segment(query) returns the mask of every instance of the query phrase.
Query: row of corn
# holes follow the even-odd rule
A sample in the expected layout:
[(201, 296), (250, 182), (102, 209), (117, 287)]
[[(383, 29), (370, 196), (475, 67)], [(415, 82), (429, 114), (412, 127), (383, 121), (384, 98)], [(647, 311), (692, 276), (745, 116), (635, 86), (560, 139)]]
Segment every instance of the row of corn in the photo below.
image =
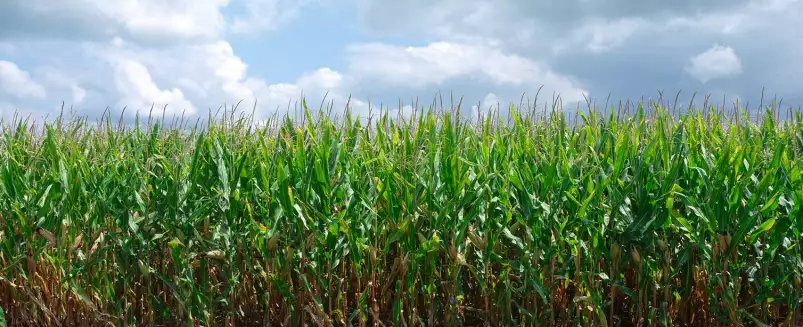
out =
[(386, 109), (368, 119), (350, 114), (335, 119), (326, 109), (303, 109), (297, 119), (276, 116), (262, 122), (235, 113), (211, 118), (203, 125), (187, 126), (188, 120), (113, 121), (63, 117), (44, 123), (22, 118), (4, 122), (0, 135), (0, 326), (744, 326), (800, 326), (803, 322), (803, 160), (803, 118), (799, 110), (783, 115), (771, 107), (757, 114), (702, 106), (676, 112), (651, 101), (623, 110), (587, 110), (569, 115), (552, 108), (539, 110), (518, 107), (467, 117), (454, 110), (422, 110), (393, 117)]

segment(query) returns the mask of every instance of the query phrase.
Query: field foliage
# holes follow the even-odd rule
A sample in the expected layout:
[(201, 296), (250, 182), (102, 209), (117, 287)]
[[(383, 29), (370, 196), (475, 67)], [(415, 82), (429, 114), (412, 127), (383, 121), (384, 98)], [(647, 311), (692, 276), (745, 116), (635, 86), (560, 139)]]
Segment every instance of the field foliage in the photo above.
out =
[(770, 106), (752, 114), (707, 106), (678, 110), (661, 103), (648, 102), (564, 116), (555, 106), (544, 111), (512, 106), (509, 114), (490, 114), (466, 119), (449, 110), (421, 110), (397, 118), (384, 110), (367, 122), (348, 113), (334, 120), (325, 110), (305, 109), (295, 122), (288, 115), (257, 124), (246, 116), (225, 113), (202, 127), (155, 119), (123, 125), (106, 117), (96, 122), (66, 116), (42, 125), (23, 118), (4, 122), (0, 142), (0, 321), (10, 326), (280, 326), (542, 326), (801, 325), (803, 258), (803, 118), (799, 111), (782, 111)]

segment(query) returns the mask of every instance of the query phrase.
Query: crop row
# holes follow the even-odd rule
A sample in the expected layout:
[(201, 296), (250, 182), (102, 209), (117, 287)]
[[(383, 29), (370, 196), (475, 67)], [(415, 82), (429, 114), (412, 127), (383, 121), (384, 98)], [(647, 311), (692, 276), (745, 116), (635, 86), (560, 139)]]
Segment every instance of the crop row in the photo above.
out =
[(322, 110), (304, 110), (300, 120), (277, 116), (259, 125), (248, 117), (228, 114), (201, 127), (171, 126), (160, 120), (121, 125), (106, 118), (92, 124), (85, 118), (61, 118), (41, 125), (22, 119), (4, 123), (0, 136), (0, 323), (4, 314), (8, 326), (224, 326), (436, 326), (551, 326), (800, 325), (803, 320), (803, 248), (803, 120), (799, 111), (782, 120), (772, 107), (749, 120), (742, 111), (729, 114), (709, 106), (676, 112), (654, 103), (638, 104), (628, 116), (614, 110), (579, 112), (571, 125), (559, 111), (536, 112), (511, 107), (509, 115), (480, 115), (469, 120), (452, 111), (424, 110), (396, 118), (383, 111), (369, 121), (350, 115), (334, 120)]

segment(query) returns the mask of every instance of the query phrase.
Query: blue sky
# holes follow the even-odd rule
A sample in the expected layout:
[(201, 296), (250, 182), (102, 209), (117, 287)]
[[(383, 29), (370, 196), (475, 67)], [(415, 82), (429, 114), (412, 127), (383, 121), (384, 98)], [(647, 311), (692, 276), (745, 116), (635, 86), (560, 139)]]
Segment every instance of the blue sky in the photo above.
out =
[[(350, 95), (352, 108), (361, 114), (367, 112), (368, 104), (409, 105), (415, 96), (428, 104), (437, 92), (453, 93), (482, 108), (500, 103), (519, 102), (522, 93), (532, 96), (542, 86), (540, 103), (558, 93), (566, 104), (583, 100), (584, 94), (603, 103), (609, 93), (613, 100), (657, 96), (659, 89), (670, 95), (682, 90), (681, 100), (695, 92), (720, 100), (758, 103), (763, 88), (795, 107), (803, 102), (803, 85), (796, 80), (803, 75), (803, 32), (798, 23), (803, 17), (803, 0), (624, 1), (567, 0), (550, 2), (514, 0), (414, 0), (404, 1), (352, 0), (8, 0), (0, 3), (0, 116), (17, 112), (40, 117), (57, 114), (63, 100), (81, 114), (96, 116), (109, 107), (115, 112), (126, 106), (128, 115), (167, 105), (167, 114), (206, 115), (209, 109), (242, 101), (243, 107), (256, 107), (258, 117), (265, 117), (299, 99), (303, 91), (310, 103), (319, 104), (325, 93), (341, 109)], [(465, 105), (467, 114), (478, 109)]]

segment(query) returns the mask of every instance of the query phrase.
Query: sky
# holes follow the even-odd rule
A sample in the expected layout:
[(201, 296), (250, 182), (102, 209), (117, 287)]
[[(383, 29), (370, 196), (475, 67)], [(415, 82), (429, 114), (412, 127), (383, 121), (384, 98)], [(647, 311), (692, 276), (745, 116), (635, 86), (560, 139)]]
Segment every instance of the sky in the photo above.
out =
[(469, 114), (500, 104), (519, 103), (523, 96), (531, 102), (538, 91), (540, 105), (558, 95), (565, 105), (590, 99), (603, 102), (680, 94), (682, 99), (707, 95), (720, 101), (758, 104), (762, 95), (783, 99), (785, 105), (803, 105), (803, 62), (803, 27), (803, 0), (720, 0), (698, 1), (565, 0), (561, 1), (489, 0), (115, 0), (0, 0), (0, 116), (7, 117), (15, 112), (38, 118), (57, 116), (63, 105), (81, 115), (99, 116), (106, 110), (119, 113), (125, 107), (126, 119), (153, 111), (166, 115), (205, 116), (211, 111), (240, 102), (240, 110), (253, 111), (259, 119), (291, 109), (303, 95), (315, 109), (325, 100), (341, 110), (347, 103), (360, 115), (379, 105), (409, 113), (414, 99), (426, 107), (439, 93), (448, 106), (450, 96), (463, 99), (463, 111)]

